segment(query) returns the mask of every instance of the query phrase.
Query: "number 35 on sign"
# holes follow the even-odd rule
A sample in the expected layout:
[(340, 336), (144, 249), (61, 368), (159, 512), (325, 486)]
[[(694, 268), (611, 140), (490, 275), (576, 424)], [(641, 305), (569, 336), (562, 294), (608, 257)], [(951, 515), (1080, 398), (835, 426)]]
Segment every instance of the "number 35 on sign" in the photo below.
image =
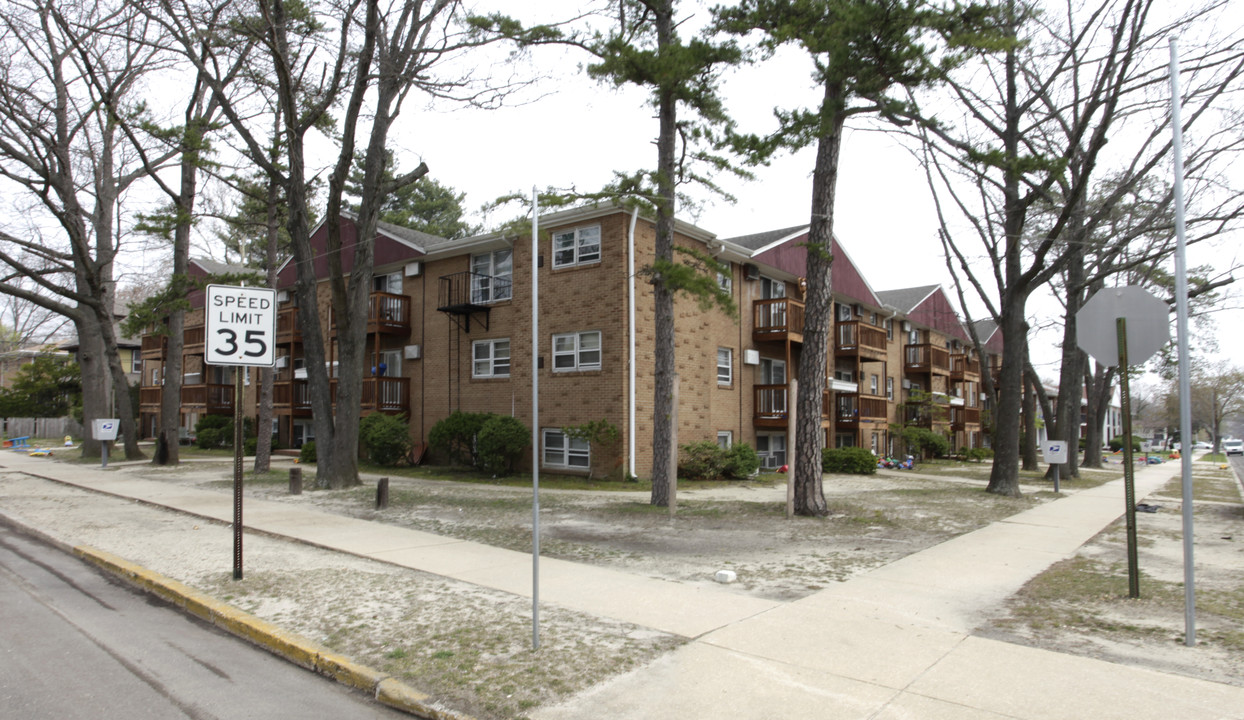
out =
[(206, 339), (206, 363), (216, 365), (270, 367), (275, 365), (276, 309), (276, 291), (271, 289), (215, 285), (207, 285), (205, 329)]

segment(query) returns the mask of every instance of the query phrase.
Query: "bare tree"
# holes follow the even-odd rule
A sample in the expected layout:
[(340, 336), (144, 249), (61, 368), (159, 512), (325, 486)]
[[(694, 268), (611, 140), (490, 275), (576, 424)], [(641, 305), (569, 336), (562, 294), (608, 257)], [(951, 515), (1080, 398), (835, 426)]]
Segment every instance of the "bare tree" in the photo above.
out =
[[(85, 422), (111, 415), (113, 397), (128, 459), (141, 457), (128, 382), (117, 349), (114, 264), (121, 249), (122, 233), (117, 211), (122, 195), (148, 173), (127, 157), (113, 111), (117, 100), (133, 92), (138, 81), (153, 65), (153, 50), (145, 41), (148, 25), (121, 3), (60, 4), (40, 0), (9, 3), (0, 16), (1, 43), (6, 58), (0, 77), (0, 175), (19, 188), (27, 204), (26, 224), (0, 231), (0, 261), (6, 268), (7, 282), (0, 282), (0, 292), (35, 304), (71, 319), (78, 333)], [(83, 456), (99, 456), (99, 443), (90, 437), (83, 444)], [(38, 287), (38, 292), (13, 280), (22, 276)]]
[[(385, 180), (385, 145), (391, 128), (411, 92), (483, 106), (498, 102), (510, 88), (478, 81), (469, 71), (454, 72), (449, 61), (496, 40), (498, 35), (481, 31), (488, 23), (474, 22), (458, 0), (393, 0), (349, 0), (343, 3), (312, 6), (278, 0), (262, 0), (246, 14), (234, 2), (194, 3), (184, 0), (164, 0), (149, 11), (164, 24), (180, 51), (202, 72), (246, 158), (282, 188), (288, 205), (287, 228), (297, 271), (294, 293), (298, 300), (319, 458), (317, 481), (334, 488), (357, 483), (358, 432), (374, 243), (380, 202), (388, 192), (416, 181), (428, 171), (425, 164)], [(327, 213), (329, 283), (340, 348), (334, 407), (317, 299), (309, 207), (311, 175), (307, 155), (308, 137), (329, 125), (336, 125), (337, 155), (329, 171)], [(241, 50), (235, 45), (200, 47), (196, 38), (221, 33), (224, 25), (255, 43), (254, 66), (268, 75), (261, 84), (266, 105), (236, 101), (227, 71)], [(345, 186), (356, 152), (363, 157), (362, 198), (356, 221), (358, 242), (351, 248), (342, 248), (339, 224)], [(266, 137), (272, 113), (278, 114), (284, 163), (274, 162)], [(347, 277), (345, 253), (351, 253), (352, 267)]]
[[(1008, 23), (1015, 41), (1000, 62), (985, 61), (973, 79), (955, 82), (952, 87), (964, 119), (958, 126), (926, 125), (921, 129), (942, 220), (944, 250), (962, 279), (971, 285), (1001, 329), (1005, 343), (999, 388), (987, 382), (987, 391), (996, 393), (995, 460), (988, 490), (1001, 494), (1018, 495), (1018, 425), (1023, 353), (1028, 331), (1024, 313), (1029, 297), (1071, 265), (1081, 266), (1086, 243), (1136, 184), (1161, 169), (1170, 151), (1169, 132), (1163, 129), (1161, 87), (1167, 71), (1162, 48), (1170, 34), (1207, 17), (1222, 4), (1198, 9), (1164, 26), (1151, 19), (1153, 0), (1105, 0), (1087, 7), (1069, 1), (1056, 13), (1041, 14), (1032, 6), (1008, 0)], [(1186, 97), (1185, 131), (1206, 124), (1215, 101), (1238, 82), (1242, 66), (1237, 40), (1205, 42), (1194, 62), (1198, 80)], [(1059, 416), (1077, 424), (1084, 371), (1082, 355), (1065, 341), (1066, 354), (1061, 384), (1075, 401), (1064, 398)], [(973, 267), (967, 241), (951, 230), (944, 211), (955, 208), (966, 231), (985, 250), (993, 281)], [(1087, 202), (1107, 171), (1118, 183), (1094, 205)], [(1082, 290), (1067, 305), (1069, 338), (1074, 338), (1074, 315), (1083, 299)], [(1083, 288), (1088, 278), (1076, 275), (1071, 284)], [(1114, 142), (1110, 154), (1104, 152), (1108, 137)]]

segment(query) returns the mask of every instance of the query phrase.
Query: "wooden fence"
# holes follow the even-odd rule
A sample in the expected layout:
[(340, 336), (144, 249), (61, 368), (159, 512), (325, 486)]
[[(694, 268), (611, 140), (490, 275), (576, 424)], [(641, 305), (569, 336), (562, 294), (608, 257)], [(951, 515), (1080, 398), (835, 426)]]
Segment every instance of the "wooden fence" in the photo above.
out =
[(47, 438), (62, 438), (67, 435), (79, 438), (84, 436), (83, 426), (72, 418), (63, 417), (61, 418), (9, 418), (3, 420), (3, 433), (6, 438), (18, 437)]

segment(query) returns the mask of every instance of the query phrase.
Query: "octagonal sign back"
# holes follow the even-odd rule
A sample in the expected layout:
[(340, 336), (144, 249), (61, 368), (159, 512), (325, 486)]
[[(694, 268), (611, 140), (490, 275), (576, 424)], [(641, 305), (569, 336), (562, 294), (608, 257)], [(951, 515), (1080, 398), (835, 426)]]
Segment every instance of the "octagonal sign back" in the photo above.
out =
[(1123, 317), (1126, 321), (1128, 364), (1141, 364), (1170, 341), (1169, 305), (1138, 285), (1104, 289), (1095, 294), (1076, 315), (1078, 346), (1104, 366), (1118, 366), (1117, 318)]

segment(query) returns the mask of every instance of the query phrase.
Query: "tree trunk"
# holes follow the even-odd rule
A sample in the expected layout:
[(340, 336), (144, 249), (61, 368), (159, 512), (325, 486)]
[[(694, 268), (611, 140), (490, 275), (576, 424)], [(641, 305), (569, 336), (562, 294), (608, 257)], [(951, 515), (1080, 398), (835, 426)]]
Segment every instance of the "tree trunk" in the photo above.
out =
[(1013, 299), (1003, 303), (1000, 327), (1004, 337), (1003, 358), (1000, 373), (998, 410), (995, 431), (995, 456), (987, 492), (1016, 497), (1022, 496), (1018, 479), (1019, 457), (1019, 427), (1025, 345), (1022, 339), (1026, 337), (1027, 324), (1024, 320), (1024, 303)]
[[(274, 369), (264, 368), (259, 372), (260, 388), (258, 406), (257, 433), (257, 442), (254, 469), (255, 474), (269, 472), (272, 446), (272, 436), (271, 429), (273, 413)], [(269, 178), (267, 191), (265, 264), (267, 272), (266, 280), (269, 288), (277, 288), (277, 271), (279, 228), (277, 210), (280, 194), (278, 184)]]
[[(658, 271), (653, 275), (654, 303), (654, 386), (652, 487), (650, 504), (665, 507), (670, 504), (670, 491), (677, 469), (672, 460), (676, 439), (676, 429), (673, 425), (674, 375), (676, 371), (676, 352), (673, 290)], [(656, 212), (655, 263), (673, 263), (675, 197), (676, 96), (674, 89), (662, 86), (657, 89), (659, 122), (657, 182), (658, 194)], [(659, 54), (669, 48), (673, 41), (673, 6), (665, 0), (654, 10)]]
[(838, 167), (844, 121), (845, 90), (839, 83), (827, 82), (824, 89), (823, 110), (833, 119), (818, 141), (813, 180), (810, 224), (807, 254), (807, 294), (805, 312), (804, 341), (800, 356), (795, 468), (795, 513), (804, 516), (823, 516), (829, 513), (823, 490), (823, 463), (824, 431), (821, 426), (832, 325), (832, 288), (831, 277), (834, 213)]
[(81, 374), (82, 388), (84, 437), (80, 456), (85, 459), (97, 459), (101, 457), (101, 444), (93, 435), (93, 420), (110, 417), (108, 369), (105, 356), (103, 340), (93, 313), (84, 308), (80, 316), (73, 318), (79, 346), (78, 359)]
[(1034, 384), (1033, 378), (1029, 376), (1022, 386), (1026, 388), (1023, 399), (1023, 412), (1024, 434), (1021, 450), (1022, 458), (1022, 469), (1026, 471), (1035, 472), (1039, 470), (1039, 465), (1037, 453), (1037, 440), (1038, 434), (1037, 421), (1037, 413), (1038, 393), (1042, 392), (1038, 384)]

